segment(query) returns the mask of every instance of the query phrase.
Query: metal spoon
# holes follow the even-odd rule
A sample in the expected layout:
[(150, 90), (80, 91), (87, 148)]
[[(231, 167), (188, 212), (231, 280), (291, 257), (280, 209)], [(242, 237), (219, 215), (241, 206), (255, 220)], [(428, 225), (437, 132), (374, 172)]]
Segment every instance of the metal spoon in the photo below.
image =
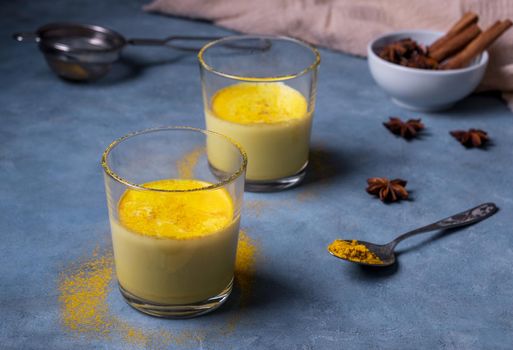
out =
[(334, 253), (328, 250), (332, 255), (340, 259), (363, 265), (371, 266), (384, 267), (389, 266), (395, 263), (395, 249), (398, 244), (405, 239), (418, 234), (437, 230), (450, 229), (474, 224), (491, 216), (498, 211), (498, 207), (493, 203), (485, 203), (476, 207), (441, 220), (436, 222), (416, 229), (403, 234), (399, 236), (389, 243), (382, 245), (372, 243), (364, 241), (358, 241), (358, 243), (364, 245), (373, 253), (382, 260), (383, 264), (371, 264), (358, 262), (336, 256)]

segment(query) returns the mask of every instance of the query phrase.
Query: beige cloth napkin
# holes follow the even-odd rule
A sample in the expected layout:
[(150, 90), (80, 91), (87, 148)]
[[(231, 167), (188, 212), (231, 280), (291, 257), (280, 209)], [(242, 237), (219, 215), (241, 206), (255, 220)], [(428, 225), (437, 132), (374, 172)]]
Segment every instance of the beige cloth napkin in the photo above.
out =
[[(429, 29), (445, 31), (467, 11), (478, 12), (480, 28), (485, 28), (498, 19), (513, 18), (513, 0), (155, 0), (143, 8), (147, 10), (180, 16), (210, 20), (220, 26), (246, 33), (285, 35), (300, 38), (313, 44), (357, 55), (366, 56), (366, 44), (375, 37), (386, 32), (405, 29)], [(500, 90), (513, 111), (513, 29), (504, 34), (489, 50), (491, 57), (488, 68), (479, 90)]]

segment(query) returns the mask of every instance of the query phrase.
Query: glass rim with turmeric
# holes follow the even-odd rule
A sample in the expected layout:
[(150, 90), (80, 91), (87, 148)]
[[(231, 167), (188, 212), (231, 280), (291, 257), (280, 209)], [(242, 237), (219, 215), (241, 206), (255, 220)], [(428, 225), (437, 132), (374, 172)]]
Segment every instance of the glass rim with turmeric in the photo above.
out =
[[(200, 65), (207, 71), (222, 77), (245, 82), (273, 82), (284, 81), (296, 78), (316, 69), (320, 66), (321, 59), (319, 51), (313, 46), (302, 40), (286, 36), (274, 35), (233, 35), (209, 42), (199, 51), (198, 58)], [(276, 40), (293, 43), (313, 52), (313, 60), (308, 64), (288, 74), (272, 76), (253, 76), (231, 73), (222, 71), (213, 64), (208, 62), (208, 60), (205, 56), (209, 49), (222, 45), (225, 45), (233, 49), (248, 50), (256, 50), (260, 49), (259, 47), (243, 46), (238, 46), (232, 42), (248, 40), (264, 40), (261, 50), (267, 50), (271, 40)]]
[[(105, 150), (102, 155), (101, 164), (104, 171), (110, 178), (132, 189), (143, 191), (168, 192), (180, 193), (181, 192), (192, 192), (218, 189), (232, 182), (244, 174), (247, 166), (247, 155), (243, 148), (235, 141), (229, 137), (213, 131), (185, 126), (163, 126), (161, 127), (149, 128), (131, 132), (113, 141)], [(109, 164), (109, 155), (115, 148), (131, 138), (141, 135), (155, 132), (170, 131), (174, 130), (190, 130), (190, 131), (202, 133), (207, 136), (210, 135), (216, 135), (216, 137), (222, 137), (236, 147), (240, 153), (242, 160), (238, 169), (229, 176), (221, 181), (215, 182), (208, 186), (186, 189), (162, 189), (149, 187), (145, 185), (132, 182), (116, 173)]]

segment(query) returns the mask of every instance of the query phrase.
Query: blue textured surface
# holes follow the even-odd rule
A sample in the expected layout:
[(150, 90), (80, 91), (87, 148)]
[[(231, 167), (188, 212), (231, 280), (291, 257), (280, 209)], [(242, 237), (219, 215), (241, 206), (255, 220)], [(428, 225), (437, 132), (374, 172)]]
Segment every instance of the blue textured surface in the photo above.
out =
[[(512, 115), (500, 100), (491, 96), (472, 96), (445, 113), (419, 115), (396, 108), (371, 79), (364, 60), (321, 49), (322, 61), (312, 141), (312, 160), (307, 181), (297, 189), (273, 194), (247, 194), (242, 226), (260, 245), (253, 296), (231, 333), (224, 336), (220, 330), (239, 307), (233, 302), (207, 317), (182, 321), (162, 320), (144, 316), (127, 307), (115, 289), (109, 295), (110, 308), (117, 317), (140, 329), (207, 330), (204, 338), (170, 346), (211, 349), (357, 349), (442, 348), (447, 349), (510, 348), (513, 343), (513, 238), (511, 226), (513, 205), (512, 168), (513, 130)], [(127, 36), (162, 37), (171, 34), (228, 34), (225, 30), (203, 23), (142, 13), (139, 1), (60, 1), (2, 2), (0, 14), (0, 73), (2, 84), (0, 95), (0, 318), (0, 349), (32, 349), (122, 349), (138, 347), (115, 337), (93, 338), (74, 334), (61, 325), (57, 282), (64, 267), (88, 255), (98, 245), (109, 248), (108, 220), (99, 157), (112, 139), (133, 130), (160, 125), (204, 126), (196, 56), (155, 48), (130, 48), (125, 51), (125, 64), (119, 64), (108, 78), (91, 85), (65, 83), (51, 74), (34, 44), (18, 44), (9, 37), (13, 31), (31, 30), (54, 20), (69, 20), (109, 25)], [(333, 259), (326, 251), (327, 243), (340, 236), (384, 243), (403, 231), (428, 223), (486, 201), (495, 201), (502, 211), (480, 224), (449, 234), (427, 234), (403, 243), (398, 265), (388, 270), (369, 270)], [(408, 180), (413, 200), (387, 206), (365, 193), (366, 178), (373, 176), (401, 177)], [(391, 135), (381, 124), (389, 116), (422, 117), (428, 129), (423, 139), (408, 142)], [(466, 150), (448, 135), (448, 130), (472, 127), (483, 128), (491, 134), (495, 144), (487, 150)]]

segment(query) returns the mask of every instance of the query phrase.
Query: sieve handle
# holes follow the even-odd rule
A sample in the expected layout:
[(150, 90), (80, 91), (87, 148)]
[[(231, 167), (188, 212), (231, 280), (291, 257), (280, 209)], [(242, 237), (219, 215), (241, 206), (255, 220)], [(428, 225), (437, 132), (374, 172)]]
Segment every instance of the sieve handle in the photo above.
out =
[(39, 36), (35, 33), (31, 32), (18, 32), (20, 33), (15, 33), (12, 35), (13, 39), (19, 42), (25, 42), (31, 40), (36, 41), (34, 42), (39, 42), (40, 40)]
[[(184, 51), (200, 51), (203, 46), (209, 42), (220, 39), (222, 37), (214, 36), (171, 36), (165, 39), (166, 44), (164, 44), (168, 47)], [(188, 42), (198, 42), (198, 45), (189, 45)]]
[[(158, 46), (163, 46), (177, 50), (197, 52), (206, 44), (212, 41), (221, 39), (223, 37), (215, 36), (170, 36), (163, 39), (147, 39), (143, 38), (135, 39), (128, 39), (126, 43), (133, 45)], [(226, 46), (233, 49), (246, 50), (258, 50), (267, 51), (271, 46), (271, 42), (265, 38), (261, 43), (249, 45), (226, 44)]]
[[(142, 38), (128, 39), (127, 43), (132, 45), (157, 46), (164, 46), (175, 49), (185, 51), (199, 51), (203, 45), (210, 41), (220, 39), (220, 37), (208, 36), (172, 36), (162, 39), (150, 39)], [(188, 44), (192, 42), (199, 42), (198, 45)]]
[(149, 39), (139, 38), (135, 38), (133, 39), (129, 39), (128, 38), (127, 43), (131, 45), (142, 46), (161, 46), (166, 44), (165, 40), (159, 39)]

